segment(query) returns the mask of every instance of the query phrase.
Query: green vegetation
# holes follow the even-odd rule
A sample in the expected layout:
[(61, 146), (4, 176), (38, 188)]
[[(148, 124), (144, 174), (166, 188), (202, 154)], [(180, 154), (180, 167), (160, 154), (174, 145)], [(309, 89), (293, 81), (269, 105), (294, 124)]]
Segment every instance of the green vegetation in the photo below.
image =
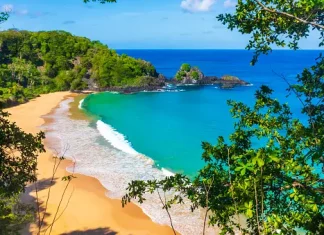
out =
[(228, 75), (224, 75), (224, 77), (223, 75), (221, 79), (223, 80), (232, 81), (236, 81), (240, 79), (234, 76)]
[(27, 184), (28, 183), (36, 181), (37, 156), (41, 152), (45, 151), (41, 141), (45, 138), (44, 133), (40, 133), (34, 136), (24, 132), (14, 123), (9, 122), (7, 118), (9, 114), (0, 110), (0, 229), (1, 234), (17, 234), (22, 225), (34, 218), (30, 207), (20, 203), (18, 199), (18, 194), (24, 191)]
[(0, 12), (0, 24), (8, 19), (9, 15), (7, 12)]
[(12, 30), (8, 31), (0, 32), (0, 48), (2, 53), (0, 55), (0, 102), (7, 106), (23, 102), (40, 94), (57, 91), (72, 90), (82, 90), (88, 88), (107, 88), (115, 86), (137, 86), (144, 85), (148, 77), (157, 78), (158, 75), (155, 69), (150, 63), (124, 55), (119, 55), (114, 51), (97, 41), (92, 41), (82, 37), (77, 37), (63, 31), (39, 32), (17, 31)]
[(191, 73), (191, 77), (196, 80), (200, 79), (199, 78), (199, 73), (195, 70), (194, 69)]
[(15, 235), (19, 234), (19, 232), (26, 224), (27, 223), (32, 222), (34, 218), (34, 211), (32, 206), (21, 203), (18, 195), (13, 196), (9, 197), (4, 197), (0, 194), (0, 234), (7, 235)]
[[(236, 8), (236, 12), (233, 14), (228, 13), (219, 15), (218, 20), (227, 25), (230, 30), (236, 29), (243, 34), (251, 35), (251, 39), (245, 49), (251, 49), (256, 51), (251, 64), (256, 64), (259, 54), (267, 54), (272, 50), (272, 46), (285, 47), (285, 46), (291, 49), (298, 49), (298, 44), (300, 39), (308, 37), (310, 32), (314, 30), (318, 31), (323, 36), (324, 24), (323, 14), (324, 6), (324, 0), (298, 0), (294, 1), (290, 0), (285, 1), (281, 0), (247, 0), (243, 1), (239, 1)], [(320, 38), (319, 46), (323, 46), (323, 38)]]
[(186, 72), (190, 72), (191, 68), (191, 66), (189, 64), (185, 63), (183, 65), (182, 63), (180, 70)]
[(177, 81), (182, 81), (182, 80), (187, 78), (188, 79), (198, 80), (200, 77), (200, 70), (196, 67), (191, 67), (191, 65), (185, 63), (181, 65), (180, 70), (176, 73), (175, 77)]
[[(201, 234), (205, 234), (206, 224), (218, 226), (223, 234), (297, 234), (301, 229), (308, 234), (324, 234), (324, 117), (323, 101), (324, 97), (324, 58), (320, 54), (315, 65), (306, 69), (298, 76), (294, 84), (290, 84), (286, 78), (281, 76), (288, 84), (288, 95), (294, 95), (300, 102), (302, 107), (299, 111), (309, 119), (302, 122), (294, 118), (288, 105), (281, 103), (272, 96), (273, 91), (268, 86), (262, 86), (255, 94), (255, 104), (251, 107), (239, 102), (228, 101), (233, 118), (237, 119), (234, 132), (227, 138), (219, 137), (215, 146), (205, 142), (202, 144), (204, 151), (202, 157), (206, 164), (192, 180), (181, 173), (161, 180), (141, 181), (132, 181), (127, 188), (128, 192), (123, 198), (123, 206), (135, 198), (141, 203), (145, 200), (145, 193), (173, 191), (173, 197), (161, 201), (171, 220), (169, 210), (173, 204), (182, 204), (186, 197), (191, 203), (191, 209), (203, 208), (205, 212), (205, 223)], [(319, 31), (319, 47), (324, 46), (324, 0), (296, 0), (292, 1), (270, 0), (247, 0), (238, 2), (235, 13), (218, 16), (218, 20), (227, 25), (230, 30), (237, 29), (240, 33), (252, 35), (246, 49), (254, 49), (255, 53), (251, 63), (255, 64), (260, 55), (269, 53), (273, 45), (298, 49), (298, 42), (309, 35), (310, 31)], [(251, 144), (258, 140), (258, 147)]]

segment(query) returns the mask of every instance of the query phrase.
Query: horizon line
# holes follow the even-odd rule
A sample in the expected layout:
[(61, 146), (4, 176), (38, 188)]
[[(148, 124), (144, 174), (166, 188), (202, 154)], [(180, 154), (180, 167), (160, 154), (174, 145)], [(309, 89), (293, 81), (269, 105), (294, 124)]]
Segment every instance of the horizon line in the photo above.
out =
[[(232, 50), (251, 51), (256, 51), (254, 50), (250, 50), (242, 48), (243, 49), (237, 48), (206, 48), (208, 49), (200, 48), (113, 48), (109, 47), (109, 49), (116, 50)], [(272, 51), (322, 51), (324, 50), (319, 48), (315, 49), (307, 49), (309, 48), (303, 49), (297, 49), (297, 50), (286, 48), (280, 49), (282, 48), (275, 48), (277, 49), (272, 49)]]

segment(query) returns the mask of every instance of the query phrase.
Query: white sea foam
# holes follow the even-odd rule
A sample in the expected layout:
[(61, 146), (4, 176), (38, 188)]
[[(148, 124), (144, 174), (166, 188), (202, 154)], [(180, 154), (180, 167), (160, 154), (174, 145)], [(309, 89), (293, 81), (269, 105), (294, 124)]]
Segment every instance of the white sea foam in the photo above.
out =
[(133, 154), (138, 154), (131, 146), (130, 142), (125, 139), (125, 136), (118, 132), (110, 126), (111, 125), (106, 124), (100, 120), (98, 120), (97, 123), (97, 128), (100, 134), (114, 147), (126, 153)]
[[(62, 102), (59, 107), (50, 116), (54, 121), (44, 127), (46, 132), (46, 136), (58, 140), (51, 145), (57, 149), (59, 147), (62, 152), (66, 145), (69, 147), (65, 155), (75, 161), (76, 161), (75, 172), (97, 178), (105, 188), (109, 190), (107, 194), (108, 197), (120, 199), (126, 192), (129, 181), (136, 180), (163, 179), (167, 174), (171, 176), (171, 173), (165, 169), (160, 170), (154, 166), (153, 160), (141, 154), (137, 153), (123, 135), (119, 133), (110, 126), (100, 121), (97, 122), (97, 128), (92, 127), (87, 120), (74, 120), (70, 119), (68, 113), (69, 107), (69, 103), (73, 101), (73, 97)], [(170, 211), (175, 229), (184, 235), (200, 234), (203, 223), (202, 216), (205, 210), (198, 210), (193, 213), (190, 212), (190, 204), (186, 203), (182, 205), (174, 205)], [(162, 209), (161, 203), (157, 193), (145, 195), (146, 199), (145, 203), (139, 205), (147, 215), (151, 217), (154, 222), (169, 225), (169, 219), (166, 211)], [(216, 234), (213, 230), (206, 234)], [(167, 193), (166, 198), (171, 196), (173, 194)], [(73, 169), (66, 169), (70, 171)]]
[(78, 107), (80, 109), (82, 109), (82, 104), (83, 106), (84, 99), (80, 100)]
[(164, 175), (170, 177), (170, 176), (174, 176), (175, 174), (172, 172), (164, 168), (161, 169)]
[(254, 86), (254, 84), (250, 83), (245, 85), (243, 86)]
[(157, 90), (149, 91), (145, 90), (140, 92), (149, 93), (156, 93), (171, 92), (183, 92), (186, 90), (184, 89), (161, 89)]

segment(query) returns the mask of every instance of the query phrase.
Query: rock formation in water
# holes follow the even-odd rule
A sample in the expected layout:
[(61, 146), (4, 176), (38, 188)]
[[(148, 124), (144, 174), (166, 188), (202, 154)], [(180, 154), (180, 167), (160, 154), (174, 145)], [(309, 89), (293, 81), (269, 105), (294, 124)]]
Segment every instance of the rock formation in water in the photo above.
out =
[(236, 86), (240, 86), (249, 85), (249, 83), (240, 79), (237, 77), (229, 75), (225, 75), (221, 77), (213, 76), (206, 76), (196, 67), (192, 67), (188, 64), (183, 64), (177, 73), (176, 72), (175, 78), (171, 79), (170, 83), (177, 85), (217, 85), (221, 88), (226, 89), (232, 88)]

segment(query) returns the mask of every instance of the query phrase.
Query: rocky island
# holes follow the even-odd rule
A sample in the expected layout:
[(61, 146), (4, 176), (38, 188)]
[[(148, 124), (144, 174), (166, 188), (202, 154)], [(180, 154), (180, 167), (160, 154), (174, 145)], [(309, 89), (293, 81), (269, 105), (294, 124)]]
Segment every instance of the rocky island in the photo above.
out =
[[(142, 77), (141, 82), (135, 86), (117, 86), (102, 88), (99, 90), (111, 91), (115, 91), (123, 93), (133, 93), (143, 91), (153, 91), (162, 89), (168, 84), (176, 86), (195, 85), (199, 86), (206, 85), (215, 85), (222, 89), (229, 89), (233, 88), (237, 86), (246, 86), (251, 84), (247, 82), (238, 78), (238, 77), (230, 75), (225, 75), (221, 77), (213, 76), (205, 76), (201, 70), (197, 67), (193, 67), (186, 63), (181, 65), (180, 69), (179, 69), (174, 78), (168, 79), (163, 75), (156, 72), (153, 74), (156, 76), (146, 76)], [(96, 89), (94, 86), (92, 89)]]
[(192, 67), (188, 64), (182, 64), (182, 65), (179, 70), (175, 76), (175, 78), (171, 79), (169, 82), (176, 85), (217, 85), (221, 88), (223, 89), (227, 89), (232, 88), (236, 86), (245, 86), (251, 84), (247, 82), (242, 80), (237, 77), (229, 75), (225, 75), (221, 77), (213, 76), (206, 76), (200, 71), (198, 67)]

